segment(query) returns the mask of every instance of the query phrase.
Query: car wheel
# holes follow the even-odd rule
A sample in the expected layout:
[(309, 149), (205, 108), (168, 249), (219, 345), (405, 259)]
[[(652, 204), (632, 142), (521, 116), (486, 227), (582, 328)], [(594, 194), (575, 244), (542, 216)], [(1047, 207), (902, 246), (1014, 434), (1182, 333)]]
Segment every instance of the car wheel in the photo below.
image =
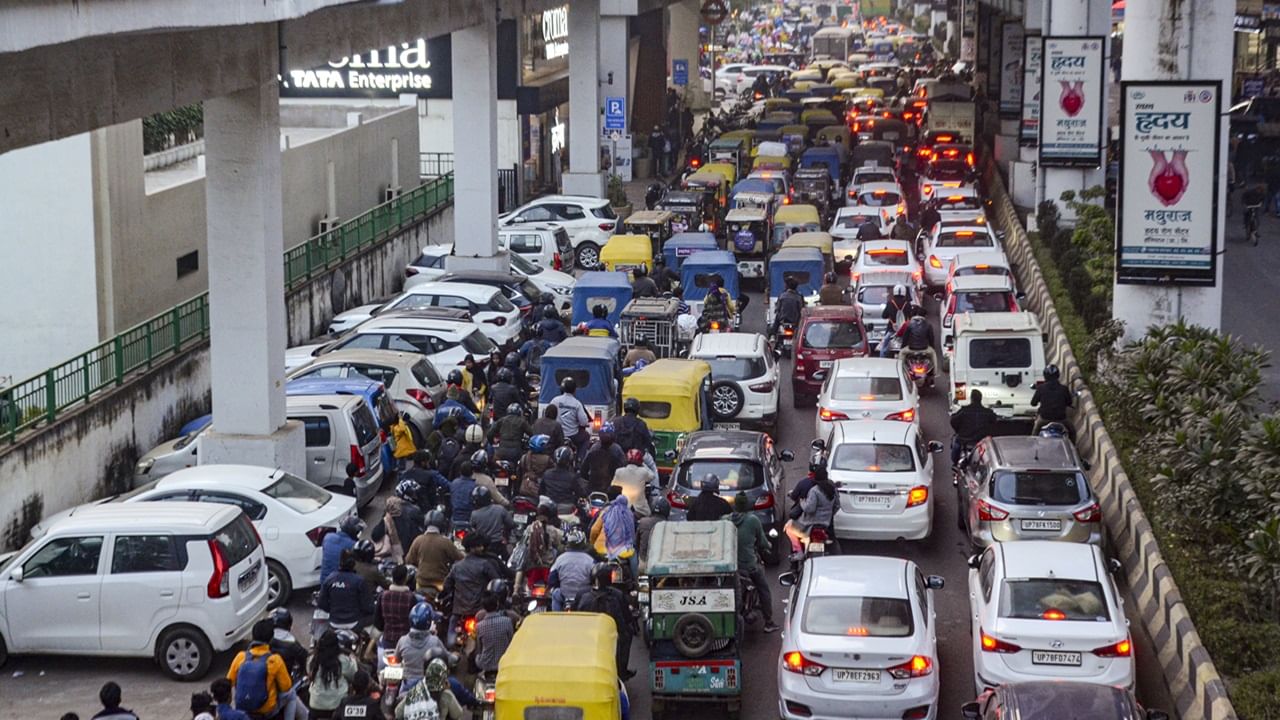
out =
[(677, 621), (673, 629), (673, 643), (678, 652), (689, 658), (698, 658), (710, 651), (715, 637), (714, 626), (706, 616), (699, 613), (692, 613), (683, 616)]
[(598, 270), (600, 249), (594, 243), (588, 242), (584, 242), (575, 250), (575, 265), (585, 270)]
[(741, 389), (735, 382), (722, 380), (713, 384), (710, 393), (710, 406), (712, 415), (716, 418), (722, 420), (727, 420), (737, 417), (744, 407), (745, 399)]
[(165, 631), (157, 645), (156, 657), (164, 673), (173, 679), (181, 681), (192, 681), (201, 679), (206, 675), (211, 665), (213, 653), (210, 643), (200, 631), (188, 626), (181, 626)]
[(288, 601), (292, 591), (292, 583), (288, 571), (276, 561), (267, 560), (268, 574), (268, 608), (272, 609), (285, 605)]

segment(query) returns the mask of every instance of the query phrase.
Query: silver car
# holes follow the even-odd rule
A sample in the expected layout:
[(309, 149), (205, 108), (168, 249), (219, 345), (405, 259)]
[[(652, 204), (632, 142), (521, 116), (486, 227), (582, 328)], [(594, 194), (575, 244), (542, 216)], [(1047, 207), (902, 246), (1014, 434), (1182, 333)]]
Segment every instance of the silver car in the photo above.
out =
[(1085, 476), (1083, 463), (1068, 439), (1036, 436), (1002, 436), (983, 439), (964, 461), (964, 468), (956, 484), (959, 511), (958, 526), (967, 532), (972, 545), (980, 549), (993, 543), (1026, 540), (1051, 540), (1102, 545), (1102, 513)]

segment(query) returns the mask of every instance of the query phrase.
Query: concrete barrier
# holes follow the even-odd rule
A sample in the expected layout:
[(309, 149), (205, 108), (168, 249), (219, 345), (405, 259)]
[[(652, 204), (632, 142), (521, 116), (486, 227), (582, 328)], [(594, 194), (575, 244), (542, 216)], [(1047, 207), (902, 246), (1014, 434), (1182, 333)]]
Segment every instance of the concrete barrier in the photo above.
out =
[(1080, 454), (1091, 463), (1090, 482), (1102, 506), (1111, 551), (1122, 564), (1129, 588), (1144, 627), (1152, 639), (1165, 682), (1179, 717), (1185, 720), (1227, 720), (1236, 718), (1223, 682), (1200, 638), (1183, 602), (1172, 574), (1164, 561), (1150, 525), (1104, 425), (1097, 403), (1085, 383), (1023, 226), (1011, 202), (999, 173), (988, 163), (984, 180), (992, 205), (990, 216), (995, 225), (1006, 232), (1005, 250), (1015, 268), (1028, 308), (1035, 312), (1048, 335), (1047, 356), (1062, 369), (1064, 380), (1082, 391), (1074, 416)]

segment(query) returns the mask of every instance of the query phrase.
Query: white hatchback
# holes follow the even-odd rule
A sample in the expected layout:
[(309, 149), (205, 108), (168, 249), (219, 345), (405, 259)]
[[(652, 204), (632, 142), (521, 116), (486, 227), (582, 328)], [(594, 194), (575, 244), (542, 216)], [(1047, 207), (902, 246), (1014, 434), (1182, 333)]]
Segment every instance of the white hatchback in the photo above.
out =
[(839, 492), (839, 502), (834, 519), (835, 533), (838, 538), (877, 540), (917, 540), (927, 538), (931, 532), (935, 505), (933, 493), (933, 455), (944, 448), (937, 440), (926, 443), (915, 423), (869, 420), (832, 423), (832, 433), (825, 441), (826, 463), (829, 476)]
[(905, 375), (901, 361), (893, 358), (864, 357), (838, 359), (829, 372), (820, 392), (815, 422), (815, 438), (824, 438), (829, 435), (831, 423), (843, 420), (890, 420), (919, 424), (919, 396), (915, 384)]
[(969, 584), (974, 682), (977, 695), (989, 687), (1029, 680), (1078, 681), (1133, 689), (1135, 679), (1132, 643), (1119, 594), (1100, 547), (1090, 544), (1047, 541), (1024, 541), (993, 544), (970, 560)]
[(777, 430), (780, 383), (780, 368), (764, 336), (757, 333), (734, 332), (730, 333), (705, 333), (695, 336), (689, 354), (690, 359), (703, 360), (710, 365), (713, 384), (710, 393), (709, 404), (715, 427), (721, 429), (755, 429), (772, 432)]
[(910, 273), (912, 286), (919, 287), (923, 280), (921, 264), (913, 251), (912, 244), (909, 240), (884, 239), (863, 242), (857, 250), (856, 257), (852, 270), (851, 281), (856, 284), (864, 276), (882, 272), (901, 273)]
[(502, 291), (491, 286), (469, 283), (436, 281), (416, 284), (380, 306), (375, 314), (391, 311), (443, 308), (461, 310), (470, 313), (472, 320), (491, 341), (500, 346), (512, 345), (518, 340), (521, 329), (521, 318), (519, 309), (505, 297)]
[(945, 585), (942, 577), (924, 575), (912, 560), (871, 556), (821, 556), (806, 560), (799, 577), (787, 572), (778, 580), (792, 589), (781, 646), (777, 679), (779, 716), (785, 720), (832, 720), (851, 717), (853, 711), (859, 718), (915, 718), (930, 720), (936, 718), (941, 671), (938, 665), (936, 605), (933, 593)]
[(928, 234), (924, 236), (923, 251), (925, 262), (923, 267), (926, 284), (933, 288), (941, 288), (945, 282), (947, 274), (947, 268), (951, 260), (964, 253), (994, 251), (1000, 247), (996, 237), (986, 225), (956, 226), (945, 226), (940, 223)]

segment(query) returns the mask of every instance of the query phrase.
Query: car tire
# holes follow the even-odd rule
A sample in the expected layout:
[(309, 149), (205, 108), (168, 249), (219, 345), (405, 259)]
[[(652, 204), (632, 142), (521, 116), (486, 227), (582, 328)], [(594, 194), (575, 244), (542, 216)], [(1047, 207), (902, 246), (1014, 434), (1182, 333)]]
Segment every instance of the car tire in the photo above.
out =
[(714, 382), (710, 391), (709, 404), (712, 416), (720, 420), (729, 420), (738, 416), (745, 407), (745, 397), (741, 388), (735, 382), (724, 380)]
[(269, 601), (268, 608), (273, 609), (287, 604), (293, 589), (291, 578), (287, 570), (279, 563), (273, 560), (267, 560), (268, 576), (268, 593)]
[(182, 681), (194, 681), (202, 679), (209, 671), (214, 656), (211, 644), (202, 632), (190, 626), (178, 626), (169, 629), (162, 633), (156, 649), (156, 659), (164, 673), (172, 679)]
[(949, 357), (944, 353), (940, 361), (941, 368), (943, 372), (950, 373), (950, 366)]
[(584, 270), (593, 271), (598, 269), (599, 263), (600, 248), (595, 244), (591, 242), (584, 242), (575, 249), (575, 266)]
[(699, 613), (693, 613), (682, 616), (673, 627), (672, 638), (676, 650), (686, 657), (695, 659), (706, 655), (711, 649), (714, 643), (714, 627), (710, 620), (704, 615)]

